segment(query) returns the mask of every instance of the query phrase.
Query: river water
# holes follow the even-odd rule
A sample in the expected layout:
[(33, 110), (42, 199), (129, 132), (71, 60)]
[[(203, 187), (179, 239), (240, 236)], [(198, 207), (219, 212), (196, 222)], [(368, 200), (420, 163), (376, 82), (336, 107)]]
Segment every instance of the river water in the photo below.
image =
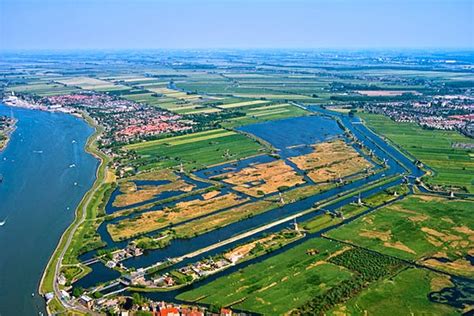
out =
[(7, 148), (0, 153), (0, 173), (3, 177), (3, 181), (0, 185), (0, 221), (7, 220), (0, 230), (0, 315), (36, 315), (40, 312), (45, 312), (44, 300), (37, 292), (42, 273), (61, 235), (74, 218), (74, 211), (83, 196), (93, 183), (98, 162), (94, 157), (84, 151), (85, 143), (94, 130), (81, 119), (65, 114), (14, 108), (9, 108), (0, 103), (0, 115), (13, 115), (18, 121), (16, 130), (13, 134)]

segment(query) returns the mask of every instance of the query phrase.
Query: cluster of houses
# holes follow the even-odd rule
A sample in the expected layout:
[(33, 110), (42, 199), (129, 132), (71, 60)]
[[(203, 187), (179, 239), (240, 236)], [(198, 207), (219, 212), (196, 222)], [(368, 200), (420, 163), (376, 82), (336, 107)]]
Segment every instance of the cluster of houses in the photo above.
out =
[(137, 244), (133, 242), (131, 242), (125, 248), (115, 251), (111, 254), (111, 259), (106, 262), (106, 266), (110, 268), (113, 268), (122, 261), (128, 259), (128, 258), (137, 257), (143, 255), (143, 250), (135, 245)]
[(198, 279), (215, 273), (227, 267), (233, 263), (225, 258), (215, 259), (211, 258), (207, 258), (202, 260), (178, 269), (179, 273), (192, 278), (193, 279)]
[(246, 315), (242, 313), (234, 313), (230, 308), (222, 308), (217, 312), (213, 312), (206, 309), (194, 306), (189, 306), (177, 305), (165, 302), (161, 302), (147, 301), (140, 304), (127, 304), (127, 299), (123, 297), (107, 298), (93, 299), (86, 295), (83, 295), (78, 298), (78, 302), (88, 309), (102, 312), (106, 311), (108, 314), (124, 316), (144, 315), (157, 316), (240, 316)]
[(368, 102), (364, 104), (363, 108), (369, 112), (387, 115), (395, 121), (416, 123), (423, 127), (442, 130), (457, 130), (469, 136), (473, 136), (474, 124), (474, 96), (464, 95), (446, 95), (440, 96), (427, 97), (426, 100), (417, 101), (379, 102)]
[(140, 139), (165, 133), (172, 133), (184, 131), (192, 128), (191, 123), (180, 116), (157, 108), (143, 105), (132, 101), (119, 98), (107, 94), (92, 92), (84, 92), (79, 94), (70, 94), (44, 97), (38, 102), (51, 109), (70, 108), (85, 110), (90, 115), (100, 124), (104, 127), (106, 136), (102, 140), (103, 145), (108, 145), (115, 142), (126, 143)]
[(173, 271), (167, 272), (149, 277), (146, 274), (144, 269), (139, 269), (128, 274), (121, 278), (123, 283), (138, 286), (143, 286), (149, 288), (168, 288), (187, 283), (215, 273), (233, 264), (233, 262), (224, 258), (215, 259), (211, 258), (207, 258), (188, 265)]

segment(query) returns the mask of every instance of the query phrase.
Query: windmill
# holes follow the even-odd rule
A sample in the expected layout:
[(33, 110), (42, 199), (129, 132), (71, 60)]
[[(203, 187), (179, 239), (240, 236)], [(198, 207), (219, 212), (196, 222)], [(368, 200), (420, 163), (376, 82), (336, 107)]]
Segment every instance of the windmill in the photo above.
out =
[(285, 203), (284, 199), (281, 193), (282, 192), (279, 192), (279, 196), (280, 202), (283, 206)]
[(299, 233), (300, 232), (299, 229), (298, 224), (296, 220), (296, 218), (295, 216), (293, 223), (294, 230)]

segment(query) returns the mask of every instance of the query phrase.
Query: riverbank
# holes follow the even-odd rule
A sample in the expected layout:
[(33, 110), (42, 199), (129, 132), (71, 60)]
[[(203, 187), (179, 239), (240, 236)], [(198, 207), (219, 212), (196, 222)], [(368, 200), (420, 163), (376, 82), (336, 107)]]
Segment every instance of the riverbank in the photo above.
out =
[(66, 253), (73, 242), (77, 243), (78, 239), (74, 239), (76, 232), (81, 233), (81, 225), (88, 219), (93, 219), (98, 215), (94, 211), (91, 202), (96, 200), (94, 198), (102, 185), (107, 178), (107, 165), (110, 160), (110, 158), (101, 152), (97, 147), (96, 141), (103, 131), (103, 128), (96, 124), (93, 119), (85, 114), (82, 115), (87, 123), (95, 129), (95, 132), (89, 137), (85, 147), (86, 152), (91, 154), (100, 161), (96, 174), (96, 178), (92, 187), (84, 196), (76, 209), (74, 220), (61, 237), (57, 247), (53, 253), (43, 274), (39, 287), (39, 293), (44, 296), (48, 293), (54, 293), (54, 297), (47, 305), (48, 314), (52, 314), (63, 311), (67, 308), (74, 308), (71, 306), (64, 306), (59, 299), (60, 293), (58, 286), (58, 275), (60, 274), (62, 262)]
[(95, 132), (86, 122), (70, 115), (7, 106), (0, 102), (0, 115), (17, 119), (15, 131), (11, 134), (8, 145), (0, 154), (0, 170), (3, 180), (0, 186), (0, 220), (4, 223), (0, 227), (0, 247), (2, 251), (0, 258), (0, 270), (4, 272), (0, 276), (0, 315), (29, 315), (41, 313), (46, 314), (45, 301), (38, 292), (38, 287), (45, 268), (61, 236), (74, 219), (74, 210), (86, 192), (93, 185), (98, 162), (92, 155), (84, 151), (87, 140)]
[[(15, 131), (16, 127), (17, 120), (13, 118), (4, 117), (0, 117), (0, 123), (2, 123), (0, 126), (0, 152), (4, 150), (8, 145), (11, 136), (14, 131)], [(6, 126), (2, 125), (4, 124), (9, 124)]]

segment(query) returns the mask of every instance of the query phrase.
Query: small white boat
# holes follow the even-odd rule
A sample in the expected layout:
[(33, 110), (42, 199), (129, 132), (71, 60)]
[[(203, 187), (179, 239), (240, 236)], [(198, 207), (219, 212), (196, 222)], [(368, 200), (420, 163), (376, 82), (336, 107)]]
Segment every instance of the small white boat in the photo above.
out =
[(44, 152), (41, 150), (34, 150), (33, 152), (38, 154), (42, 154)]
[(72, 163), (74, 164), (71, 164), (70, 163), (69, 168), (73, 168), (76, 167), (76, 164)]
[(72, 140), (72, 143), (76, 143), (76, 140)]
[(4, 226), (6, 224), (7, 218), (3, 219), (5, 220), (0, 221), (0, 226)]

